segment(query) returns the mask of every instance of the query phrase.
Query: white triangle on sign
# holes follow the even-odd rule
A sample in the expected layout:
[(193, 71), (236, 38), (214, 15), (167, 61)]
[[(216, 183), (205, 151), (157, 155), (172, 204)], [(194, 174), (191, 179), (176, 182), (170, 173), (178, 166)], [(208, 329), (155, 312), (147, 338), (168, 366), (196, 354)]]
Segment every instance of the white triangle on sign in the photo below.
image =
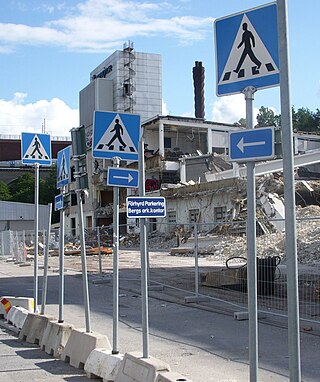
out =
[(67, 165), (66, 157), (64, 153), (62, 153), (61, 163), (60, 164), (58, 180), (61, 181), (69, 178), (69, 171)]
[[(226, 64), (222, 74), (219, 80), (219, 85), (241, 81), (253, 78), (262, 77), (273, 74), (279, 73), (279, 70), (273, 59), (246, 14), (245, 13), (242, 20)], [(259, 62), (261, 63), (259, 68)]]
[(104, 133), (99, 141), (94, 148), (95, 151), (110, 151), (122, 153), (138, 153), (137, 149), (133, 143), (125, 125), (122, 120), (119, 114), (116, 114), (114, 118)]
[(43, 145), (37, 134), (35, 134), (29, 146), (24, 155), (23, 159), (31, 159), (42, 160), (46, 160), (50, 159), (50, 157), (43, 146)]

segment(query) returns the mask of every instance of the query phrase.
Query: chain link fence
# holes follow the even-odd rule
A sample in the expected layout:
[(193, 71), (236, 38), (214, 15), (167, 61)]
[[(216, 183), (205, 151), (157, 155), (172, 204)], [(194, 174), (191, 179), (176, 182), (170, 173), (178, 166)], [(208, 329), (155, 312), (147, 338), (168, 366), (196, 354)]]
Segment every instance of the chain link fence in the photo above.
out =
[[(161, 285), (167, 290), (177, 290), (208, 297), (211, 302), (221, 302), (238, 310), (247, 308), (247, 264), (246, 221), (220, 222), (202, 224), (193, 222), (189, 224), (161, 223), (148, 221), (147, 238), (149, 277), (150, 285)], [(285, 245), (285, 234), (278, 227), (284, 227), (284, 221), (257, 221), (256, 229), (257, 281), (258, 307), (260, 311), (283, 315), (287, 315), (287, 275)], [(320, 321), (320, 234), (319, 217), (303, 216), (297, 220), (298, 283), (299, 293), (300, 318), (311, 320)], [(85, 230), (85, 235), (88, 272), (101, 275), (112, 272), (113, 226), (103, 226)], [(119, 250), (120, 270), (135, 272), (136, 280), (140, 275), (140, 236), (138, 232), (139, 220), (136, 229), (132, 230), (132, 225), (120, 225)], [(19, 232), (5, 231), (0, 234), (0, 254), (7, 258), (12, 258), (18, 262), (32, 261), (34, 237), (33, 232), (27, 231)], [(65, 234), (65, 245), (66, 266), (81, 271), (80, 241), (77, 236)], [(54, 230), (50, 234), (49, 255), (57, 260), (53, 263), (58, 266), (59, 246), (59, 230)], [(42, 256), (45, 250), (45, 232), (39, 232), (39, 255)]]

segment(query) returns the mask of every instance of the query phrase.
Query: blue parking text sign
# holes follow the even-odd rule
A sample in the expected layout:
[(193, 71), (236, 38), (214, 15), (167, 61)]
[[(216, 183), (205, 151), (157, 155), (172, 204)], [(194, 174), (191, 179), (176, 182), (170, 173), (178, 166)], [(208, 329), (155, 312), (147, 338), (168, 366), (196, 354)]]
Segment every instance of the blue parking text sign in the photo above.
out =
[(166, 217), (166, 201), (164, 197), (127, 197), (126, 201), (127, 207), (127, 218), (147, 218)]
[(242, 162), (251, 161), (256, 161), (270, 159), (274, 159), (274, 130), (271, 126), (267, 128), (258, 128), (239, 131), (231, 132), (229, 134), (229, 157), (230, 161)]

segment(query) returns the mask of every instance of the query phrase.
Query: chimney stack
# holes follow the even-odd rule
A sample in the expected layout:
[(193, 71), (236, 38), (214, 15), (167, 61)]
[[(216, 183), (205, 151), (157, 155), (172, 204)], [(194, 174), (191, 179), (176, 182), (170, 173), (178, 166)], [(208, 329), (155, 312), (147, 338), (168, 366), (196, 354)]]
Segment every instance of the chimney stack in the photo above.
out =
[(204, 119), (205, 114), (204, 105), (204, 68), (201, 61), (195, 61), (195, 67), (193, 67), (193, 77), (194, 87), (195, 117), (198, 118)]

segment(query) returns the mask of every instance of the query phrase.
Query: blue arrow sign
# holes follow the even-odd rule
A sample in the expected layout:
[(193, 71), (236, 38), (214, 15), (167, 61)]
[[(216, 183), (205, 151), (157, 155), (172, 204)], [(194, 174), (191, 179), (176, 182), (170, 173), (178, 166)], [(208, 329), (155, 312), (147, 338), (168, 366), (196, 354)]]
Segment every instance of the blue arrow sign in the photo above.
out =
[(127, 218), (145, 218), (166, 217), (166, 202), (164, 197), (127, 197)]
[(61, 150), (57, 153), (57, 188), (61, 188), (64, 186), (68, 185), (71, 181), (71, 171), (70, 164), (71, 150), (71, 146), (69, 146)]
[(279, 69), (278, 42), (277, 25), (277, 4), (274, 2), (268, 4), (235, 14), (218, 19), (214, 22), (216, 57), (216, 69), (217, 95), (222, 96), (231, 94), (240, 93), (248, 86), (252, 86), (258, 89), (276, 86), (280, 84)]
[(63, 194), (58, 194), (60, 195), (55, 196), (55, 211), (61, 210), (63, 207)]
[(95, 158), (108, 158), (119, 157), (123, 160), (134, 161), (138, 161), (138, 146), (141, 133), (140, 119), (139, 115), (110, 112), (95, 111), (94, 116), (93, 134), (92, 155)]
[(139, 175), (139, 171), (125, 168), (122, 168), (108, 167), (107, 180), (107, 185), (112, 186), (125, 187), (136, 188), (138, 187)]
[(249, 161), (257, 161), (265, 159), (270, 159), (274, 158), (274, 129), (271, 127), (267, 128), (259, 128), (253, 129), (234, 132), (230, 132), (229, 137), (229, 157), (230, 161), (244, 162)]
[(50, 166), (52, 157), (51, 156), (51, 139), (50, 135), (46, 134), (26, 133), (21, 133), (21, 143), (22, 163), (28, 165), (32, 165), (38, 163), (39, 165), (43, 165)]

